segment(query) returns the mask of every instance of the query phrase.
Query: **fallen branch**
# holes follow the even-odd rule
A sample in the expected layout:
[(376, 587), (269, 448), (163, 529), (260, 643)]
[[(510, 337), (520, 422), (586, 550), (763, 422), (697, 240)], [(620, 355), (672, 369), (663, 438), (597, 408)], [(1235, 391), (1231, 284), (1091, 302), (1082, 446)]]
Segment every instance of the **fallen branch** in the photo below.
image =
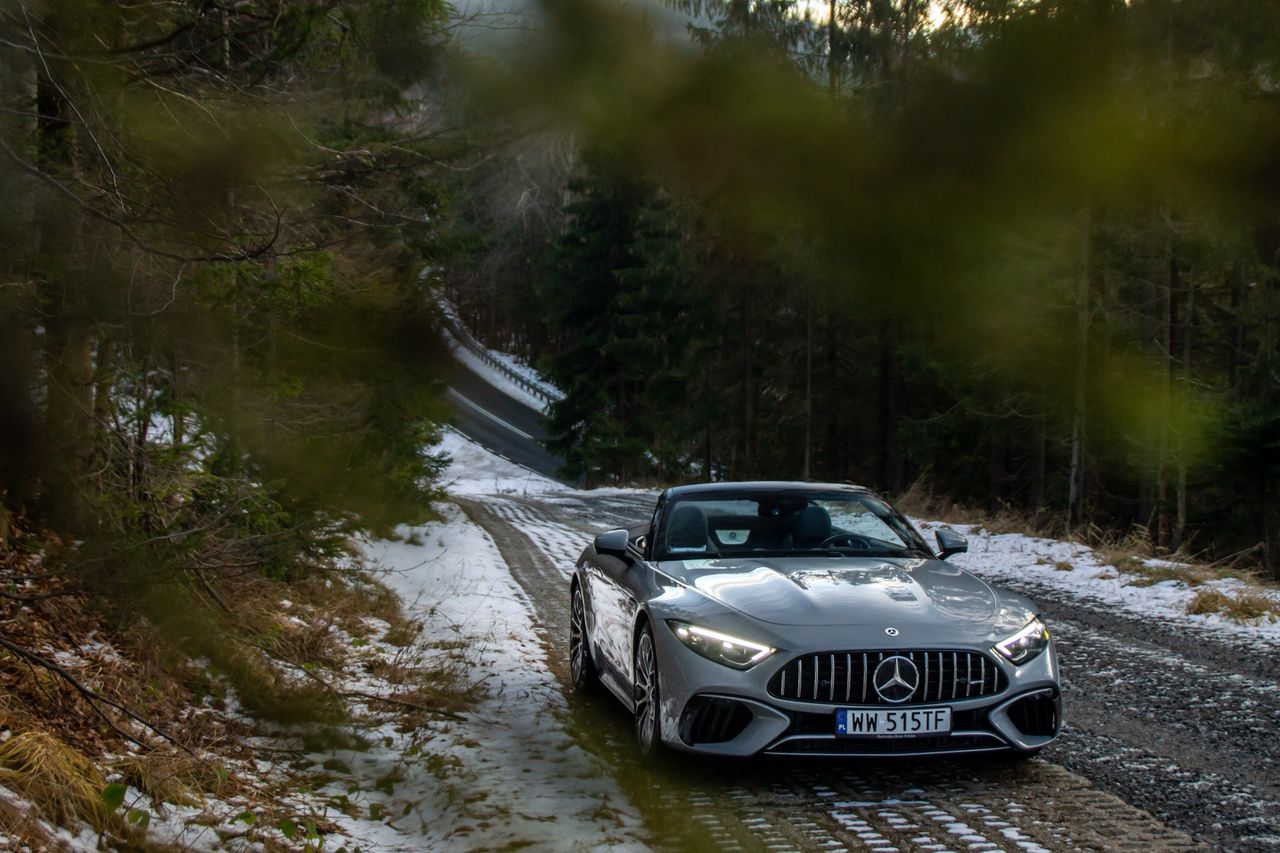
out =
[(38, 666), (55, 674), (71, 685), (116, 733), (139, 746), (150, 749), (151, 745), (143, 742), (119, 727), (99, 705), (99, 703), (111, 707), (189, 754), (194, 754), (191, 750), (154, 724), (141, 717), (126, 706), (100, 694), (85, 685), (62, 666), (3, 637), (0, 637), (0, 648), (6, 649), (29, 664)]

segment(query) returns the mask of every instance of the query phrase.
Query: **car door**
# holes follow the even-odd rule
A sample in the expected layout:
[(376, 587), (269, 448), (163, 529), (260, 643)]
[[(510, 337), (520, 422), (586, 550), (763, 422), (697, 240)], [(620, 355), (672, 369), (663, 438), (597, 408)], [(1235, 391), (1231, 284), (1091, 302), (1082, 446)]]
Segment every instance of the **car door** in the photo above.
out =
[(592, 578), (595, 616), (597, 620), (597, 646), (608, 666), (630, 684), (632, 662), (631, 631), (638, 605), (638, 595), (643, 586), (641, 579), (645, 568), (643, 549), (648, 532), (647, 526), (629, 529), (629, 548), (624, 558), (598, 554), (596, 570)]
[(622, 607), (621, 592), (622, 580), (629, 566), (629, 561), (605, 554), (596, 554), (588, 569), (588, 580), (595, 622), (592, 641), (607, 667), (620, 676), (628, 672), (627, 665), (619, 650), (619, 635), (620, 613)]

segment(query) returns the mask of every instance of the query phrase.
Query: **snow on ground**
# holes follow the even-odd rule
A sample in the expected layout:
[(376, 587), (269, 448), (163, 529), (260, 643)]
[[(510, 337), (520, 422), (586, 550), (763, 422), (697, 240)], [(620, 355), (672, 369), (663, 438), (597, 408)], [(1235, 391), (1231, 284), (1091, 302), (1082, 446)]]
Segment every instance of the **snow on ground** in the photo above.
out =
[[(1192, 615), (1186, 612), (1187, 605), (1199, 590), (1214, 589), (1233, 596), (1247, 587), (1243, 581), (1232, 578), (1209, 581), (1194, 588), (1179, 580), (1167, 580), (1145, 586), (1134, 583), (1145, 579), (1139, 574), (1121, 572), (1104, 561), (1093, 549), (1079, 543), (1034, 537), (1016, 533), (994, 534), (977, 525), (947, 525), (913, 518), (913, 522), (931, 543), (933, 531), (940, 527), (950, 526), (969, 538), (969, 552), (951, 557), (950, 561), (987, 579), (1022, 587), (1035, 586), (1070, 595), (1085, 603), (1125, 612), (1130, 615), (1210, 631), (1221, 637), (1225, 633), (1245, 642), (1280, 647), (1280, 623), (1266, 618), (1253, 622), (1238, 622), (1217, 613)], [(1280, 596), (1273, 591), (1267, 594), (1280, 608)], [(1147, 560), (1148, 566), (1175, 565), (1161, 561)]]
[[(644, 849), (640, 818), (602, 768), (566, 732), (563, 721), (566, 704), (536, 636), (529, 607), (489, 535), (452, 506), (444, 506), (445, 521), (405, 531), (406, 541), (368, 543), (366, 553), (385, 572), (384, 580), (409, 603), (413, 613), (424, 620), (429, 638), (452, 638), (468, 650), (468, 659), (488, 694), (459, 720), (440, 725), (423, 747), (424, 761), (408, 762), (385, 813), (398, 815), (399, 829), (374, 836), (353, 834), (364, 850), (511, 849), (527, 845), (547, 849)], [(387, 770), (381, 763), (399, 758), (370, 752), (340, 756), (359, 774), (374, 777)], [(451, 784), (442, 784), (437, 772), (445, 768)]]
[(467, 438), (452, 428), (443, 430), (442, 441), (433, 448), (433, 452), (445, 452), (451, 457), (451, 463), (440, 480), (449, 493), (459, 495), (532, 494), (567, 490), (562, 484), (499, 456)]
[(505, 495), (517, 494), (526, 495), (556, 493), (568, 497), (583, 495), (599, 497), (644, 495), (657, 497), (657, 490), (631, 487), (607, 487), (584, 491), (571, 488), (511, 461), (471, 440), (453, 428), (445, 427), (442, 433), (442, 440), (432, 448), (433, 452), (447, 454), (452, 461), (441, 477), (441, 484), (448, 493), (461, 496)]

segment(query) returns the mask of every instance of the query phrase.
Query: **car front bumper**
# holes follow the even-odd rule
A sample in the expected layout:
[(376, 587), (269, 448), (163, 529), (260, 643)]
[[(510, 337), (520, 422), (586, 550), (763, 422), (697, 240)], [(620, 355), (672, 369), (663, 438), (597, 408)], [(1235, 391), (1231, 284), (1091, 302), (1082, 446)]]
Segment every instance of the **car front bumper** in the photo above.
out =
[[(962, 644), (945, 647), (986, 653), (1005, 675), (1004, 688), (989, 696), (940, 702), (909, 702), (901, 705), (798, 701), (769, 694), (772, 676), (790, 661), (807, 653), (779, 654), (750, 670), (740, 671), (709, 660), (688, 649), (664, 626), (655, 632), (659, 651), (663, 742), (682, 751), (729, 756), (774, 755), (843, 756), (924, 755), (1008, 751), (1031, 753), (1053, 741), (1060, 733), (1062, 710), (1056, 654), (1053, 644), (1029, 663), (1016, 667), (985, 647)], [(838, 708), (877, 709), (950, 707), (951, 733), (918, 737), (849, 737), (836, 734), (835, 715)]]

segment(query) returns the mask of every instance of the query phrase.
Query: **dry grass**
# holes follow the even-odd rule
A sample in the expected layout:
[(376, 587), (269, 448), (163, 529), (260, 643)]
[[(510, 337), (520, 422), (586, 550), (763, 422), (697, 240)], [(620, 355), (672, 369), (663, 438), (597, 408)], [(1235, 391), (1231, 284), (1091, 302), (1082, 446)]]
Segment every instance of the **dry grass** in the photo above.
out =
[(340, 670), (345, 654), (335, 634), (332, 615), (313, 619), (304, 619), (302, 625), (292, 621), (276, 622), (269, 634), (269, 645), (275, 655), (298, 666), (311, 666), (318, 665), (330, 670)]
[(1193, 615), (1198, 615), (1222, 612), (1230, 605), (1231, 599), (1223, 593), (1214, 589), (1206, 589), (1198, 592), (1187, 604), (1186, 613)]
[(1190, 587), (1198, 587), (1213, 577), (1194, 566), (1186, 566), (1161, 564), (1151, 565), (1139, 560), (1121, 570), (1139, 576), (1130, 582), (1131, 586), (1145, 587), (1168, 581), (1178, 581)]
[(994, 512), (965, 505), (936, 494), (926, 478), (920, 477), (893, 501), (899, 510), (912, 517), (929, 519), (947, 524), (967, 524), (979, 526), (994, 534), (1014, 533), (1031, 536), (1054, 535), (1060, 519), (1045, 512), (1037, 519), (1026, 513), (1006, 506)]
[(121, 776), (121, 781), (143, 792), (155, 802), (186, 806), (202, 806), (205, 793), (218, 794), (226, 788), (228, 777), (216, 763), (207, 758), (172, 749), (157, 749), (145, 754), (130, 756), (113, 764), (113, 769)]
[[(128, 621), (96, 608), (94, 600), (60, 596), (23, 607), (0, 599), (0, 616), (8, 640), (59, 662), (83, 685), (124, 705), (177, 737), (191, 754), (111, 713), (114, 723), (152, 746), (138, 749), (110, 726), (62, 678), (0, 650), (0, 767), (0, 784), (13, 792), (10, 802), (0, 796), (0, 834), (29, 840), (30, 849), (48, 849), (35, 817), (77, 831), (88, 823), (129, 849), (148, 849), (143, 828), (131, 824), (124, 810), (113, 812), (102, 796), (108, 779), (146, 795), (155, 804), (198, 806), (209, 796), (244, 804), (262, 817), (262, 829), (245, 830), (267, 849), (281, 849), (275, 828), (286, 815), (288, 795), (307, 784), (302, 776), (265, 782), (246, 764), (255, 754), (246, 736), (279, 731), (259, 727), (266, 721), (293, 723), (302, 748), (331, 739), (345, 748), (361, 748), (347, 723), (390, 720), (407, 729), (471, 706), (483, 688), (473, 682), (472, 647), (450, 641), (430, 644), (416, 621), (407, 617), (396, 594), (354, 569), (329, 566), (287, 583), (247, 573), (210, 579), (206, 585), (156, 587), (155, 607)], [(352, 685), (341, 674), (359, 667), (375, 677)], [(222, 711), (234, 707), (257, 715), (257, 720)]]
[(465, 710), (483, 695), (483, 686), (472, 680), (474, 668), (461, 652), (431, 655), (428, 662), (423, 647), (405, 646), (392, 660), (376, 657), (365, 662), (366, 671), (395, 688), (393, 695), (396, 700), (425, 709), (436, 709), (454, 713)]
[(43, 817), (66, 827), (82, 820), (101, 830), (106, 826), (109, 817), (101, 795), (106, 783), (101, 773), (88, 757), (44, 729), (32, 728), (15, 733), (0, 745), (0, 782), (37, 805)]
[(1187, 605), (1186, 612), (1193, 615), (1219, 613), (1237, 622), (1250, 622), (1266, 618), (1275, 621), (1280, 618), (1280, 605), (1259, 590), (1243, 589), (1233, 596), (1214, 589), (1206, 589), (1198, 592)]
[(1156, 556), (1149, 533), (1146, 528), (1135, 525), (1124, 535), (1108, 534), (1097, 531), (1089, 531), (1088, 538), (1094, 541), (1086, 543), (1091, 545), (1099, 561), (1123, 573), (1145, 574), (1148, 568), (1146, 561)]
[(1123, 547), (1111, 546), (1104, 546), (1093, 550), (1100, 563), (1111, 567), (1122, 573), (1140, 574), (1145, 572), (1146, 567), (1145, 558), (1134, 552)]

